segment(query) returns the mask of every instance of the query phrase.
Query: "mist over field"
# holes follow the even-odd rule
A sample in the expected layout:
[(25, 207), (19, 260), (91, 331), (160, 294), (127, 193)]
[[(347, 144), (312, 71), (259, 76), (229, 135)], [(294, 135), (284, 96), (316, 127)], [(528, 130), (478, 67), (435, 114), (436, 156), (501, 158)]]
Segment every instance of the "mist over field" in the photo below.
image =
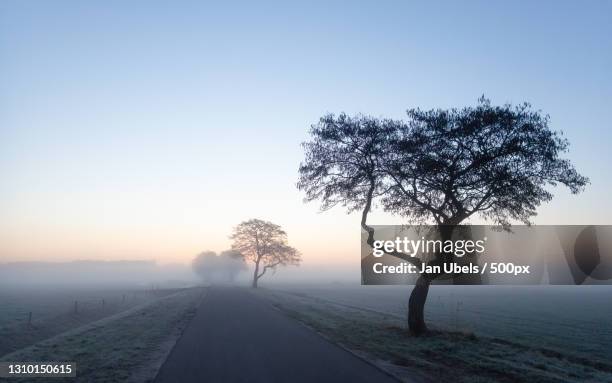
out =
[[(473, 332), (477, 334), (504, 338), (543, 339), (586, 353), (591, 347), (594, 352), (612, 348), (612, 328), (608, 323), (612, 310), (609, 299), (612, 294), (612, 286), (434, 286), (426, 306), (426, 314), (436, 328)], [(227, 285), (248, 286), (251, 269), (245, 270), (232, 283), (214, 277), (210, 280), (201, 279), (188, 265), (161, 265), (148, 261), (114, 261), (108, 262), (76, 261), (72, 262), (21, 262), (0, 265), (0, 303), (4, 308), (0, 326), (13, 320), (24, 321), (29, 311), (44, 313), (71, 310), (75, 300), (81, 300), (84, 308), (88, 302), (99, 306), (102, 299), (106, 299), (106, 306), (126, 299), (126, 290), (137, 295), (163, 290), (201, 285)], [(386, 286), (362, 286), (357, 276), (359, 271), (354, 267), (326, 267), (305, 265), (298, 268), (285, 268), (281, 273), (269, 275), (261, 284), (263, 289), (328, 301), (338, 305), (376, 311), (404, 318), (412, 285)], [(573, 328), (571, 335), (558, 339), (557, 332), (569, 326)]]
[[(84, 261), (62, 262), (17, 262), (0, 264), (0, 286), (6, 288), (10, 287), (27, 288), (39, 287), (39, 288), (64, 286), (68, 287), (81, 286), (103, 287), (122, 286), (132, 286), (149, 287), (154, 284), (158, 286), (179, 286), (199, 284), (206, 282), (195, 273), (190, 265), (180, 264), (159, 264), (153, 261), (127, 261)], [(326, 283), (330, 282), (359, 284), (360, 273), (358, 263), (346, 266), (338, 265), (325, 266), (311, 265), (303, 265), (297, 268), (287, 268), (278, 273), (270, 274), (264, 282), (272, 284), (285, 283)], [(235, 284), (241, 285), (249, 283), (250, 269), (241, 272), (236, 279)]]
[(97, 287), (134, 286), (148, 287), (152, 284), (170, 285), (175, 284), (192, 284), (196, 281), (196, 277), (188, 266), (180, 264), (159, 265), (152, 261), (75, 261), (71, 262), (19, 262), (0, 264), (0, 286), (7, 287), (31, 288), (36, 287), (43, 288), (53, 286), (57, 287), (64, 286), (68, 287), (83, 286)]

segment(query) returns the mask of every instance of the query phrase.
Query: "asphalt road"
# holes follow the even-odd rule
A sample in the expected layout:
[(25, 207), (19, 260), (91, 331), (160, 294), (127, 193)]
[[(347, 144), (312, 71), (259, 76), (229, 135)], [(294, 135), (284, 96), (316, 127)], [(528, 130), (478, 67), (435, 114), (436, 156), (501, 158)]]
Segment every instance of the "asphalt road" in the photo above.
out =
[(197, 312), (163, 365), (155, 381), (159, 383), (178, 383), (182, 382), (215, 383), (235, 382), (260, 383), (288, 382), (292, 383), (359, 382), (392, 383), (397, 381), (371, 365), (331, 343), (272, 307), (267, 301), (252, 294), (245, 288), (210, 288)]

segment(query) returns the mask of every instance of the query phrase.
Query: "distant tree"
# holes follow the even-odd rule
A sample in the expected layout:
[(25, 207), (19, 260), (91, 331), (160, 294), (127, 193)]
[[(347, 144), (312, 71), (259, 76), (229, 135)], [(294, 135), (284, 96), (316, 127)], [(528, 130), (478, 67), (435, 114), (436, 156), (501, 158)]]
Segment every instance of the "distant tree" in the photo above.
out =
[(204, 280), (208, 282), (233, 282), (235, 278), (241, 271), (246, 270), (245, 260), (240, 253), (234, 250), (226, 250), (218, 255), (214, 252), (210, 251), (206, 251), (196, 256), (192, 263), (193, 270)]
[(255, 289), (258, 287), (258, 280), (269, 270), (275, 271), (278, 266), (293, 265), (299, 265), (301, 258), (299, 252), (294, 248), (287, 244), (287, 236), (280, 226), (270, 222), (257, 219), (250, 219), (239, 224), (234, 230), (230, 238), (233, 240), (232, 249), (241, 253), (245, 258), (254, 263), (254, 269), (252, 285)]
[(243, 255), (239, 251), (229, 249), (224, 251), (219, 254), (220, 269), (219, 272), (226, 277), (229, 282), (233, 282), (238, 274), (247, 269)]
[[(566, 185), (572, 193), (579, 193), (589, 181), (576, 171), (568, 160), (559, 157), (568, 150), (568, 141), (548, 128), (549, 118), (531, 109), (530, 104), (493, 106), (483, 96), (477, 106), (460, 109), (422, 111), (418, 109), (408, 110), (408, 122), (375, 119), (369, 117), (325, 116), (311, 130), (311, 141), (304, 144), (307, 159), (300, 165), (298, 188), (306, 192), (306, 200), (321, 200), (324, 210), (339, 203), (353, 210), (362, 209), (361, 226), (368, 234), (368, 244), (372, 245), (375, 230), (366, 224), (373, 200), (378, 197), (385, 211), (406, 217), (410, 223), (435, 223), (443, 239), (450, 238), (454, 228), (475, 214), (508, 230), (513, 220), (527, 224), (539, 205), (553, 197), (547, 186)], [(409, 300), (408, 326), (415, 335), (428, 331), (424, 319), (424, 308), (430, 284), (438, 275), (425, 274), (418, 278)], [(439, 253), (427, 263), (433, 265), (452, 261), (452, 254)], [(422, 262), (397, 251), (389, 254), (418, 265)]]
[(201, 277), (204, 281), (210, 282), (216, 272), (215, 268), (217, 267), (217, 256), (215, 252), (211, 251), (204, 251), (196, 256), (192, 263), (192, 267), (195, 273)]

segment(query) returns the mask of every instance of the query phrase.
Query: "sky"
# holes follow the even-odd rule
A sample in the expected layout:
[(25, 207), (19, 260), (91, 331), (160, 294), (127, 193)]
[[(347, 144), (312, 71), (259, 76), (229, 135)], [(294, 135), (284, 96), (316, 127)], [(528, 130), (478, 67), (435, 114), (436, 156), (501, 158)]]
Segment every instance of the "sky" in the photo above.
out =
[[(40, 260), (61, 261), (76, 259), (153, 259), (161, 263), (189, 262), (196, 253), (207, 249), (220, 251), (230, 247), (229, 233), (238, 222), (255, 217), (272, 221), (286, 228), (290, 243), (302, 252), (305, 265), (337, 267), (359, 263), (359, 218), (338, 208), (321, 214), (316, 203), (303, 204), (303, 195), (296, 188), (297, 170), (303, 154), (300, 144), (308, 138), (308, 128), (327, 112), (361, 113), (381, 117), (404, 118), (408, 107), (443, 108), (473, 105), (483, 93), (495, 104), (527, 102), (550, 115), (552, 129), (562, 130), (571, 143), (569, 158), (592, 183), (577, 197), (562, 189), (554, 190), (555, 200), (539, 208), (536, 224), (611, 224), (612, 205), (609, 201), (612, 130), (609, 114), (612, 98), (612, 1), (544, 1), (308, 2), (4, 1), (0, 2), (0, 262)], [(386, 224), (400, 223), (402, 219), (376, 211), (371, 223)]]

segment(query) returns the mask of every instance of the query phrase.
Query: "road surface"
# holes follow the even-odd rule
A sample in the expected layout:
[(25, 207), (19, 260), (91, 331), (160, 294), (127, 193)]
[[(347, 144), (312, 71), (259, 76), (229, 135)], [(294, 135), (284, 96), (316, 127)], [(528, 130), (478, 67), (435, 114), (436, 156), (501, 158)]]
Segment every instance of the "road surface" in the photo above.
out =
[(245, 288), (215, 288), (209, 289), (197, 312), (163, 365), (155, 381), (159, 383), (226, 383), (242, 382), (246, 383), (303, 382), (313, 383), (342, 382), (397, 383), (397, 381), (371, 365), (331, 343), (272, 307), (266, 300), (251, 293)]

